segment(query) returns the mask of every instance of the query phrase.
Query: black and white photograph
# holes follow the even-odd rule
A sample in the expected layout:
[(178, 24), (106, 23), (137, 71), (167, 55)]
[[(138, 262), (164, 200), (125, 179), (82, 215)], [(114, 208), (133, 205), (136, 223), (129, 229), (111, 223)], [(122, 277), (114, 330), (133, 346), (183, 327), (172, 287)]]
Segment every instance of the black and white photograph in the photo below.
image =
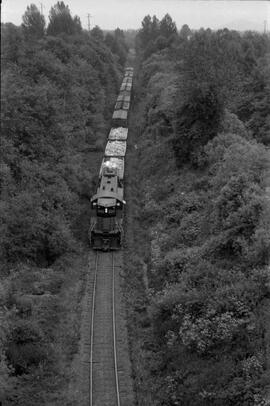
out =
[(1, 126), (0, 149), (0, 406), (270, 406), (270, 0), (1, 0)]

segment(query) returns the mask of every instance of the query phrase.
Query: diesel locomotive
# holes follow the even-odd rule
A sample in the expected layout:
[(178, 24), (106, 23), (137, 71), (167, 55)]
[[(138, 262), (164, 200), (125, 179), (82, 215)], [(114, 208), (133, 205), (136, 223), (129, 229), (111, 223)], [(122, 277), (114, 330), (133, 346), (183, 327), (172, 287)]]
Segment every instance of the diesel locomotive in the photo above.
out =
[(128, 132), (128, 116), (130, 105), (133, 72), (133, 68), (129, 67), (125, 69), (124, 76), (116, 103), (112, 118), (112, 127), (109, 134), (99, 173), (99, 180), (97, 190), (95, 194), (91, 199), (91, 218), (89, 232), (89, 237), (90, 243), (93, 249), (106, 251), (111, 250), (117, 250), (121, 248), (123, 241), (123, 221), (124, 207), (126, 203), (124, 199), (124, 174), (125, 160)]

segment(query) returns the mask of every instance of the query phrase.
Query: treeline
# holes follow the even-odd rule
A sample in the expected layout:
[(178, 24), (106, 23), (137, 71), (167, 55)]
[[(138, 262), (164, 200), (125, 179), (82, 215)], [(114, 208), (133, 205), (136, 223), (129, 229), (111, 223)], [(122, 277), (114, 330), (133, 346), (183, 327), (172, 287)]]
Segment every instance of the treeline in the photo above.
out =
[(145, 16), (142, 22), (142, 28), (139, 32), (136, 38), (136, 49), (138, 53), (143, 53), (143, 57), (146, 58), (155, 52), (163, 49), (169, 46), (177, 36), (177, 30), (176, 25), (169, 14), (166, 14), (160, 22), (155, 15), (152, 17), (149, 15)]
[(144, 198), (140, 224), (147, 231), (149, 240), (144, 259), (148, 266), (148, 287), (147, 298), (150, 329), (146, 320), (140, 323), (142, 341), (140, 361), (145, 360), (137, 376), (141, 405), (149, 403), (149, 392), (154, 405), (267, 405), (269, 386), (269, 352), (267, 341), (269, 334), (269, 271), (269, 199), (266, 194), (269, 154), (265, 145), (269, 143), (269, 37), (255, 32), (240, 33), (226, 29), (214, 32), (209, 29), (191, 30), (184, 25), (178, 34), (170, 18), (167, 31), (170, 39), (166, 44), (156, 32), (156, 26), (161, 32), (161, 22), (148, 16), (144, 20), (136, 42), (140, 61), (136, 96), (138, 101), (135, 133), (139, 134), (138, 149), (142, 187)]
[[(28, 405), (44, 404), (47, 394), (59, 389), (55, 378), (61, 374), (54, 334), (60, 315), (58, 295), (64, 278), (63, 272), (65, 261), (63, 256), (77, 251), (81, 242), (77, 221), (93, 190), (92, 157), (103, 149), (103, 141), (110, 126), (110, 118), (127, 52), (122, 32), (118, 29), (110, 36), (111, 44), (101, 35), (97, 36), (97, 26), (89, 33), (83, 30), (79, 18), (72, 16), (67, 5), (59, 1), (51, 10), (47, 28), (43, 16), (35, 5), (30, 5), (23, 16), (23, 24), (18, 27), (9, 23), (1, 25), (2, 31), (1, 146), (0, 186), (1, 190), (0, 223), (1, 242), (0, 253), (0, 314), (1, 318), (0, 341), (0, 398), (5, 404)], [(47, 393), (45, 381), (48, 377), (52, 386)]]

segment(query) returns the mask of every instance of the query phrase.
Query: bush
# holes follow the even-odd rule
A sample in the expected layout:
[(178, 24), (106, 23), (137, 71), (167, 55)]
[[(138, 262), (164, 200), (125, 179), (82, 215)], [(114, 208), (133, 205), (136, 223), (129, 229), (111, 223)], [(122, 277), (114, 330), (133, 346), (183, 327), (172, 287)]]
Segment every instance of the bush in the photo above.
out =
[(36, 367), (48, 359), (48, 349), (43, 340), (40, 330), (33, 324), (27, 321), (19, 320), (16, 323), (10, 331), (7, 339), (5, 351), (8, 363), (14, 368), (14, 375), (20, 375), (29, 373), (33, 367)]

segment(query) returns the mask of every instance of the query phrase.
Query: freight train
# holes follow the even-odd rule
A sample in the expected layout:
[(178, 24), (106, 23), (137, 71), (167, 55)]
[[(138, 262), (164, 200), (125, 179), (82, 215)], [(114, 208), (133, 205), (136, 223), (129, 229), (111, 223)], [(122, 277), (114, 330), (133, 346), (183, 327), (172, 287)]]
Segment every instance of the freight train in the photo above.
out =
[(99, 173), (99, 180), (97, 190), (95, 194), (91, 199), (91, 216), (89, 232), (89, 237), (90, 243), (93, 249), (106, 251), (111, 250), (117, 250), (121, 248), (123, 241), (123, 220), (124, 208), (126, 203), (124, 199), (124, 178), (125, 160), (128, 132), (128, 117), (130, 106), (133, 75), (133, 67), (127, 67), (124, 72), (124, 76), (116, 102), (112, 118), (112, 127), (108, 136), (107, 142)]

